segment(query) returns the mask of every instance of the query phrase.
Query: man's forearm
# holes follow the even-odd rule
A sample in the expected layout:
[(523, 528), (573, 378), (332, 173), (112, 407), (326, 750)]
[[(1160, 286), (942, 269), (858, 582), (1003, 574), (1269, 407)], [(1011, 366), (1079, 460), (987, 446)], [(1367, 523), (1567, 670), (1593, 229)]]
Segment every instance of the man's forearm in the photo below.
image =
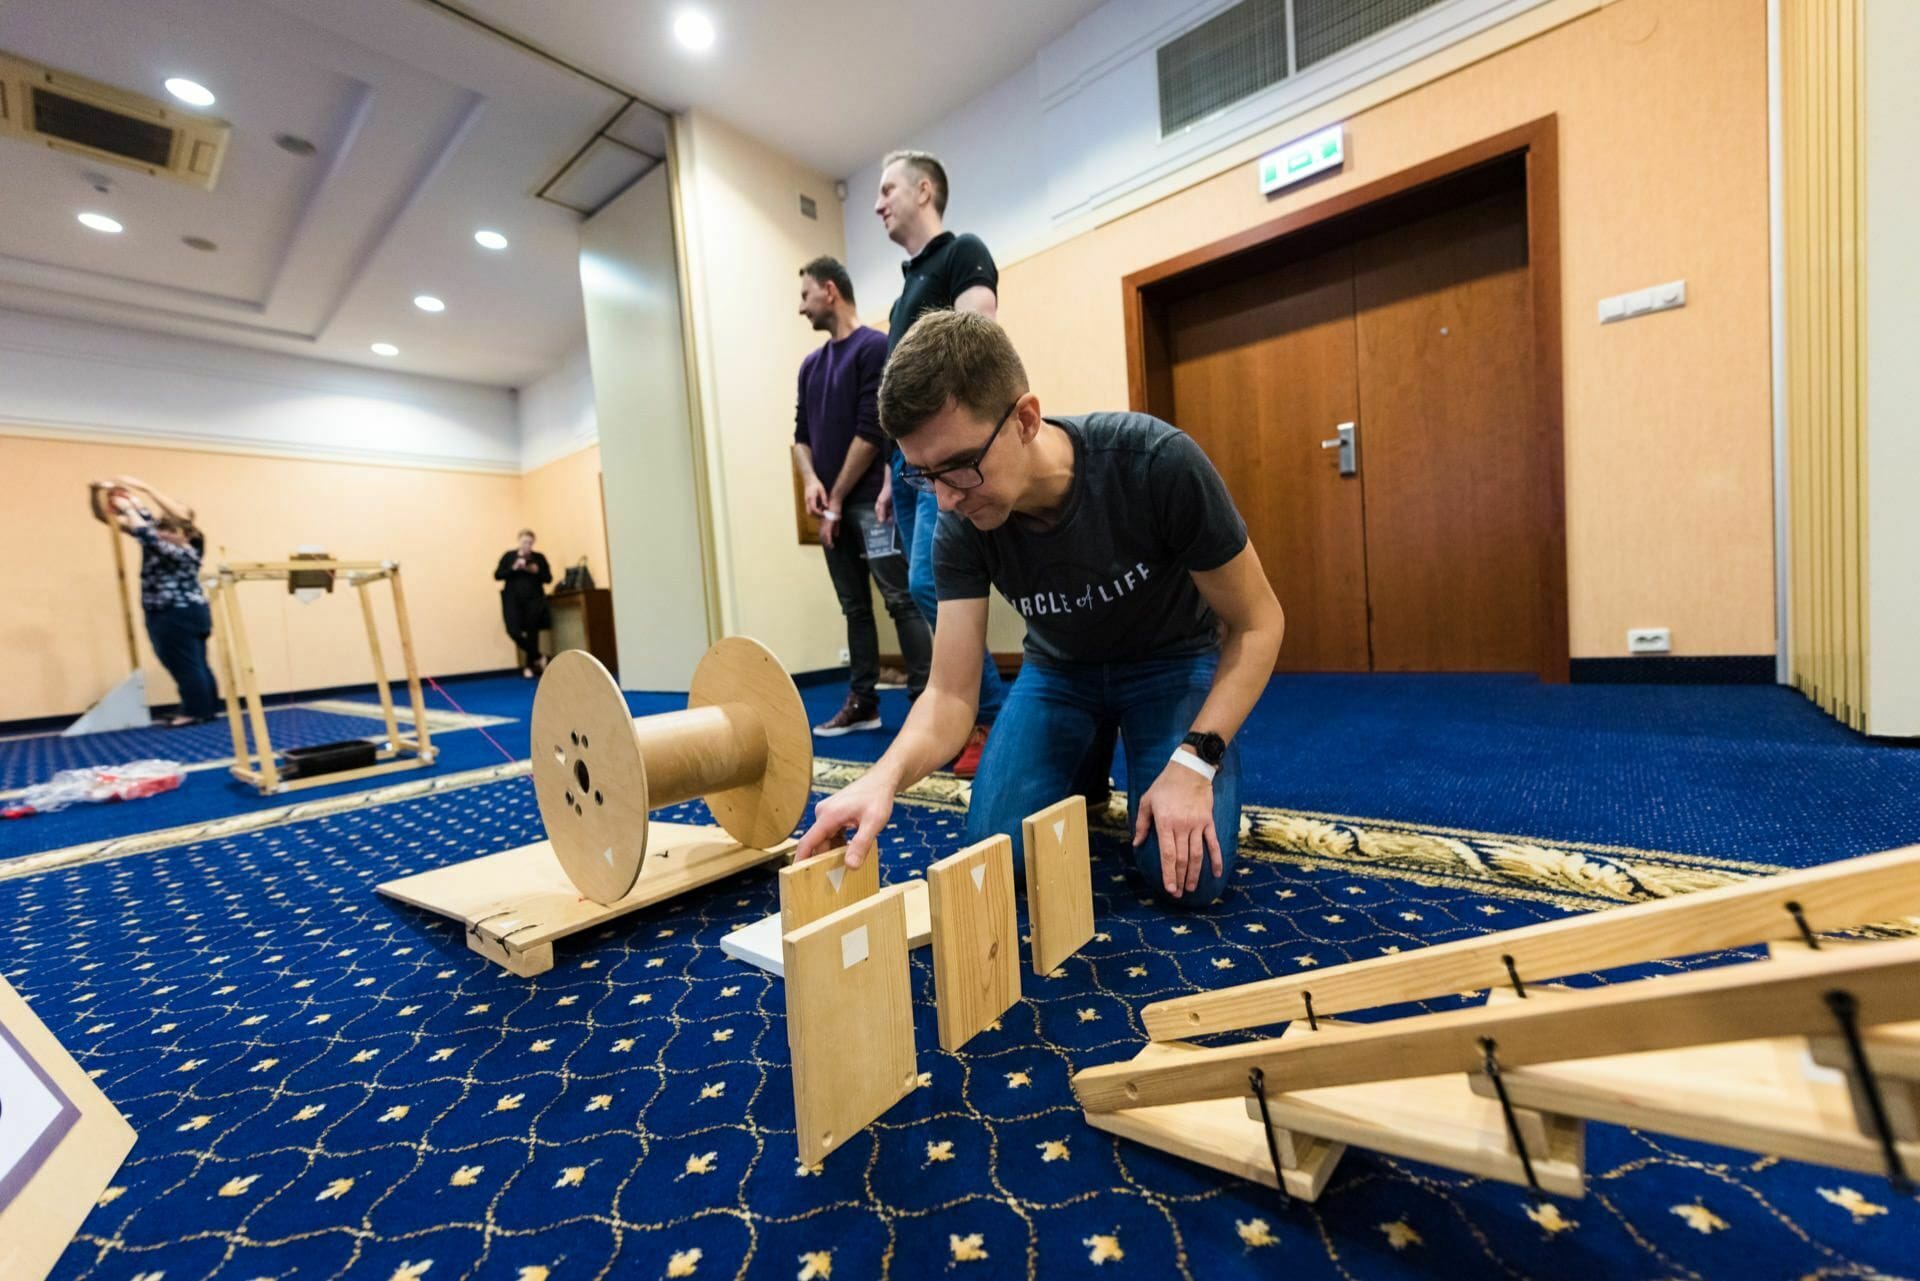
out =
[(971, 731), (976, 715), (975, 701), (967, 696), (941, 692), (930, 685), (914, 704), (894, 742), (870, 771), (886, 780), (891, 791), (898, 792), (920, 781), (959, 753)]
[(792, 447), (792, 455), (796, 471), (803, 482), (818, 480), (815, 472), (811, 448), (807, 444), (795, 443)]
[(853, 440), (830, 492), (830, 505), (837, 511), (846, 497), (858, 484), (879, 454), (879, 449), (869, 440), (856, 436)]
[(1212, 732), (1230, 740), (1235, 735), (1265, 689), (1280, 651), (1281, 633), (1277, 630), (1236, 630), (1229, 628), (1223, 638), (1219, 661), (1212, 686), (1191, 728)]

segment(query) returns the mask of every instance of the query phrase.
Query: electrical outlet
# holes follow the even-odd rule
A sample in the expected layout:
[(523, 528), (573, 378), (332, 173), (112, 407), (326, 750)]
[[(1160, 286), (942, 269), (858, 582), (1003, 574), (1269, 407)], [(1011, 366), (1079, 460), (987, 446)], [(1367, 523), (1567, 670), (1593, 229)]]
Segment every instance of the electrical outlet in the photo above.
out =
[(1629, 653), (1668, 653), (1671, 649), (1671, 639), (1670, 628), (1635, 628), (1627, 630), (1627, 645)]
[(850, 652), (848, 648), (842, 647), (839, 651), (839, 662), (844, 665), (850, 663)]

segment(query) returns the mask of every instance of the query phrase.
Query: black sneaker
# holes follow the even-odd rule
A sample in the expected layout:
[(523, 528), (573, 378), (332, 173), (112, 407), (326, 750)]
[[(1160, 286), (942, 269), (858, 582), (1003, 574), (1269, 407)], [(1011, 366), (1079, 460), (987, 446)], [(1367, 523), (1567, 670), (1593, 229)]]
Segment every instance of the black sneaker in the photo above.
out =
[(882, 726), (877, 700), (862, 700), (850, 693), (840, 710), (830, 719), (813, 727), (813, 734), (823, 737), (834, 737), (857, 731), (879, 730)]

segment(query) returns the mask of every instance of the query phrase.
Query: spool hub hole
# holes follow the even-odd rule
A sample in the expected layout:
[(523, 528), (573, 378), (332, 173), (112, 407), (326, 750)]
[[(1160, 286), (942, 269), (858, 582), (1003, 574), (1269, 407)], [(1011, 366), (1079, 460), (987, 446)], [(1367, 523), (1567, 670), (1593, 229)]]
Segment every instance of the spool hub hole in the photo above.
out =
[(591, 792), (590, 772), (585, 761), (581, 759), (576, 759), (573, 765), (573, 774), (579, 790), (583, 794)]

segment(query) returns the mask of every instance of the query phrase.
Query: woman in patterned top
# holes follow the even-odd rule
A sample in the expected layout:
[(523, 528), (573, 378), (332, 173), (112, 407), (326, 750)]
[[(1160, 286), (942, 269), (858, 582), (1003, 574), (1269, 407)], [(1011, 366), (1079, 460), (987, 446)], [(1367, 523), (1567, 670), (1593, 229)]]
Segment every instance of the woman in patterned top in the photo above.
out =
[[(193, 509), (179, 506), (132, 477), (115, 477), (110, 500), (118, 525), (142, 545), (141, 595), (151, 647), (178, 687), (180, 696), (179, 713), (164, 723), (169, 729), (214, 720), (218, 710), (218, 687), (206, 656), (206, 643), (211, 631), (211, 614), (199, 577), (204, 539), (193, 522)], [(150, 499), (160, 514), (134, 496), (135, 491)]]

